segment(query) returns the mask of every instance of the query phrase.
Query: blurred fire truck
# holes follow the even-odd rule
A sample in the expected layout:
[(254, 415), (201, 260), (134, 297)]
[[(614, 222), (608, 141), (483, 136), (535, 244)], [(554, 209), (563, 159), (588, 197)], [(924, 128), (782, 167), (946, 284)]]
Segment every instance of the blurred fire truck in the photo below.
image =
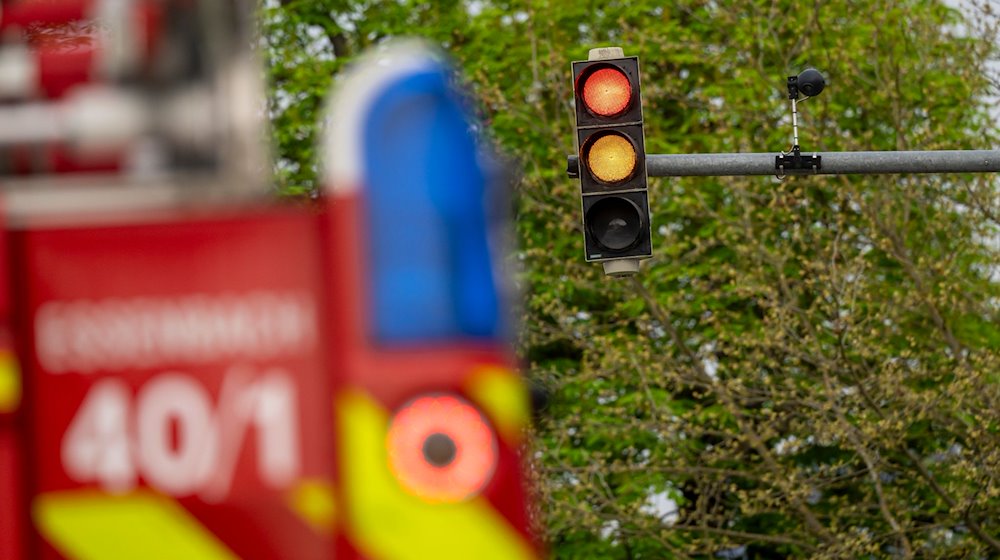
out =
[(273, 199), (263, 141), (266, 110), (260, 67), (254, 59), (253, 2), (222, 0), (0, 0), (0, 496), (0, 559), (122, 559), (533, 558), (540, 555), (528, 531), (525, 485), (517, 452), (530, 407), (511, 355), (507, 299), (496, 262), (495, 182), (447, 63), (419, 43), (394, 43), (362, 58), (331, 98), (323, 149), (324, 191), (312, 205), (282, 205)]

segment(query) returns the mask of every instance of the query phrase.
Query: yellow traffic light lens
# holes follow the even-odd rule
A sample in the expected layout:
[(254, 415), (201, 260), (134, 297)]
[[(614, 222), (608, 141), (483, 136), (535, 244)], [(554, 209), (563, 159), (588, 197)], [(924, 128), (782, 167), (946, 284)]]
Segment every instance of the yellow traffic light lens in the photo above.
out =
[(619, 134), (612, 133), (600, 136), (590, 146), (585, 155), (587, 167), (595, 178), (605, 183), (619, 183), (631, 177), (636, 169), (637, 157), (635, 148), (630, 140)]
[(613, 117), (623, 112), (628, 106), (632, 96), (632, 89), (629, 80), (625, 74), (618, 69), (606, 67), (595, 71), (586, 77), (582, 90), (582, 98), (589, 111), (598, 116), (607, 117)]

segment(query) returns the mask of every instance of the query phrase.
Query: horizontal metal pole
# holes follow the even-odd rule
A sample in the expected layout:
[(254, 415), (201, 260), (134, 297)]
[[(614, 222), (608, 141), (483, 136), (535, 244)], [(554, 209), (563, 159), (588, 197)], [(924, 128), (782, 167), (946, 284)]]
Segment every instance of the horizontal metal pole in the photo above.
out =
[[(1000, 150), (943, 150), (939, 151), (873, 151), (851, 152), (803, 152), (803, 156), (816, 154), (822, 157), (821, 169), (815, 170), (785, 170), (784, 175), (812, 175), (930, 173), (969, 173), (1000, 172)], [(775, 167), (776, 153), (714, 153), (710, 154), (647, 154), (647, 175), (655, 177), (680, 176), (763, 176), (781, 174)], [(569, 156), (569, 170), (577, 169), (576, 156)]]

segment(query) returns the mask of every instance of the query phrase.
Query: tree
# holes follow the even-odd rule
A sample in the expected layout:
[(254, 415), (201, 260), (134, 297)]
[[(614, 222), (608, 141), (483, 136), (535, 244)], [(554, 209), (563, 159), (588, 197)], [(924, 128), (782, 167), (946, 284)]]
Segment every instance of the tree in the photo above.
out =
[(265, 4), (262, 36), (270, 68), (279, 183), (287, 193), (315, 189), (314, 142), (320, 104), (335, 73), (360, 50), (392, 35), (421, 35), (449, 50), (463, 70), (494, 140), (519, 160), (524, 171), (516, 187), (519, 283), (526, 297), (520, 348), (529, 375), (549, 387), (554, 401), (535, 429), (532, 472), (538, 483), (540, 530), (557, 558), (705, 558), (862, 557), (984, 558), (1000, 555), (1000, 288), (998, 277), (1000, 196), (993, 177), (949, 176), (653, 179), (650, 184), (655, 256), (636, 280), (612, 281), (584, 261), (576, 183), (564, 177), (565, 155), (574, 152), (569, 61), (584, 59), (590, 46), (619, 45), (641, 60), (647, 149), (652, 153), (779, 151), (790, 143), (783, 78), (813, 65), (828, 75), (828, 90), (803, 105), (801, 142), (805, 150), (984, 148), (996, 139), (987, 96), (996, 92), (987, 63), (995, 54), (996, 18), (986, 3), (965, 14), (940, 1), (859, 2), (837, 0), (809, 5), (755, 0), (654, 2), (498, 1), (439, 2), (296, 0)]

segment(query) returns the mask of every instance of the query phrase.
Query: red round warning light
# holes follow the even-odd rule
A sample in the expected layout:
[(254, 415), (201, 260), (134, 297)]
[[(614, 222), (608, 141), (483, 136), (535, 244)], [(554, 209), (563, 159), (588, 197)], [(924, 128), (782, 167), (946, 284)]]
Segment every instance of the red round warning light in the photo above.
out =
[(609, 67), (603, 67), (586, 76), (582, 88), (582, 96), (584, 103), (589, 111), (597, 116), (608, 117), (616, 116), (626, 110), (632, 98), (632, 88), (628, 78), (620, 69)]
[(498, 457), (497, 441), (493, 430), (481, 412), (472, 405), (457, 396), (441, 394), (421, 396), (404, 405), (392, 418), (388, 432), (387, 441), (390, 469), (405, 490), (430, 502), (458, 502), (479, 494), (489, 482), (496, 468)]

